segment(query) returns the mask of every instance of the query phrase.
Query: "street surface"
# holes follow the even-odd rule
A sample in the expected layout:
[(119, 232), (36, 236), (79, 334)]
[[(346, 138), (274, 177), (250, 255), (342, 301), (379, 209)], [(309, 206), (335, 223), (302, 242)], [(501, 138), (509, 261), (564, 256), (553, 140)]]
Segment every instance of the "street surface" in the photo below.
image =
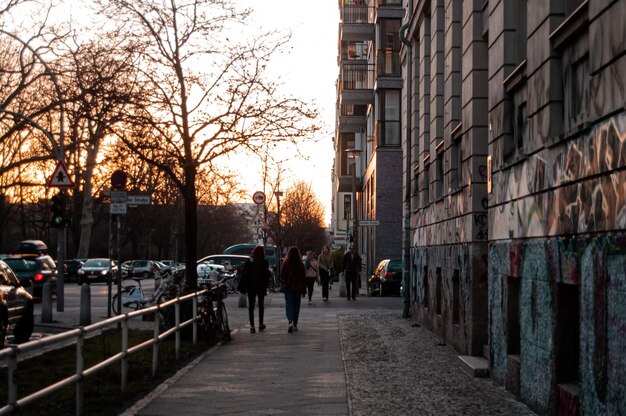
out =
[[(266, 331), (258, 333), (258, 309), (256, 314), (257, 334), (249, 333), (247, 308), (239, 307), (239, 295), (231, 295), (225, 301), (233, 334), (233, 341), (210, 350), (183, 369), (125, 412), (123, 416), (217, 415), (229, 414), (252, 415), (282, 414), (287, 415), (480, 415), (535, 415), (507, 392), (487, 379), (472, 378), (457, 365), (457, 355), (450, 347), (438, 345), (431, 333), (403, 318), (401, 301), (399, 297), (367, 298), (363, 288), (357, 302), (338, 297), (338, 283), (333, 288), (329, 302), (322, 302), (320, 288), (316, 287), (313, 306), (303, 301), (298, 332), (288, 335), (283, 294), (271, 292), (266, 299)], [(41, 337), (78, 324), (80, 286), (69, 284), (66, 288), (65, 312), (53, 312), (55, 324), (40, 324), (40, 304), (36, 309), (36, 329)], [(106, 319), (107, 286), (102, 284), (91, 285), (92, 321)], [(154, 280), (141, 282), (147, 293), (154, 289)]]

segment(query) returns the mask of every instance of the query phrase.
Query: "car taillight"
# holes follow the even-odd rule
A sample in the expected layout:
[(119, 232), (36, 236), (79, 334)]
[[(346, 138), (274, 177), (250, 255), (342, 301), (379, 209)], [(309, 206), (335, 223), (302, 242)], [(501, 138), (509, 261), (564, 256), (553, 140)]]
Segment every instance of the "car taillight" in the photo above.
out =
[(36, 273), (33, 280), (36, 282), (38, 282), (42, 281), (44, 277), (42, 273)]
[(387, 279), (391, 279), (393, 275), (392, 274), (391, 272), (386, 272), (384, 278)]

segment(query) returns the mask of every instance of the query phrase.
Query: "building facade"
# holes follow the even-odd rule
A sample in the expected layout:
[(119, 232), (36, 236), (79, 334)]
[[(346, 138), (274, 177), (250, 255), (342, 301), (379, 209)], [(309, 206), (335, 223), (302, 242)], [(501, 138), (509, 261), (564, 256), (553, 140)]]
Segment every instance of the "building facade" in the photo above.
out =
[(333, 202), (332, 229), (335, 245), (347, 245), (352, 239), (357, 243), (358, 251), (364, 254), (366, 271), (373, 270), (380, 260), (401, 257), (401, 227), (402, 157), (400, 121), (402, 80), (401, 75), (399, 30), (404, 14), (401, 0), (339, 0), (340, 18), (338, 48), (338, 62), (340, 70), (337, 86), (336, 130), (334, 139), (335, 159), (333, 174)]
[(491, 377), (539, 414), (564, 415), (626, 414), (626, 156), (626, 1), (585, 0), (525, 1), (517, 0), (432, 1), (406, 0), (408, 13), (402, 29), (406, 42), (402, 53), (404, 78), (403, 125), (405, 206), (410, 210), (410, 229), (405, 247), (409, 265), (406, 279), (412, 316), (463, 355), (485, 356)]

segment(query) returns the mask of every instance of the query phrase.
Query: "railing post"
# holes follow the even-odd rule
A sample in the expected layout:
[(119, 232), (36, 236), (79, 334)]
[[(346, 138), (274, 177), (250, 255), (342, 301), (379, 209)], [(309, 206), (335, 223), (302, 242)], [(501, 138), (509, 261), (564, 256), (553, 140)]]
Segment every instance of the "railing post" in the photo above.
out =
[(17, 349), (13, 346), (13, 354), (9, 359), (7, 364), (8, 368), (8, 403), (14, 408), (12, 409), (17, 409), (17, 368), (18, 364), (17, 355)]
[(177, 300), (174, 306), (175, 306), (175, 325), (176, 329), (175, 334), (175, 354), (176, 360), (178, 360), (180, 355), (180, 337), (181, 339), (180, 332), (180, 298), (177, 298)]
[(193, 344), (195, 345), (197, 342), (197, 314), (198, 306), (197, 308), (198, 302), (198, 292), (196, 292), (196, 293), (192, 300), (193, 315), (193, 319), (192, 328), (193, 328), (192, 335)]
[(84, 335), (85, 333), (82, 327), (81, 330), (77, 337), (76, 346), (76, 373), (79, 377), (76, 383), (76, 415), (78, 416), (82, 415), (84, 407), (83, 373), (84, 369)]
[[(159, 345), (159, 330), (160, 320), (155, 312), (154, 323), (153, 348), (152, 367), (152, 377), (156, 376), (158, 362), (159, 348), (158, 343)], [(160, 305), (159, 307), (159, 313), (160, 311)]]
[(127, 390), (128, 376), (128, 356), (127, 358), (128, 350), (128, 342), (129, 326), (128, 319), (122, 320), (122, 331), (121, 350), (122, 354), (121, 363), (121, 391), (124, 392)]

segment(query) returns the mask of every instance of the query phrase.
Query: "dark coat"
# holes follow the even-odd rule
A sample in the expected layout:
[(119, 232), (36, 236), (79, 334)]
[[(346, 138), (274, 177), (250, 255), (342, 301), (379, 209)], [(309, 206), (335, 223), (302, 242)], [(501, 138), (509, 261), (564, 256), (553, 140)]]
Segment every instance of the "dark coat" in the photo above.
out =
[(343, 256), (343, 268), (344, 272), (348, 275), (356, 275), (361, 269), (361, 258), (358, 253), (355, 253), (353, 257), (349, 251)]
[(267, 288), (269, 280), (271, 277), (271, 273), (269, 269), (269, 265), (267, 259), (262, 259), (261, 261), (247, 260), (243, 268), (242, 277), (246, 290), (249, 295), (253, 295), (265, 296), (267, 293)]
[(304, 265), (302, 261), (292, 262), (286, 261), (283, 265), (280, 273), (281, 291), (283, 292), (287, 291), (300, 293), (304, 293), (306, 290), (306, 274)]

